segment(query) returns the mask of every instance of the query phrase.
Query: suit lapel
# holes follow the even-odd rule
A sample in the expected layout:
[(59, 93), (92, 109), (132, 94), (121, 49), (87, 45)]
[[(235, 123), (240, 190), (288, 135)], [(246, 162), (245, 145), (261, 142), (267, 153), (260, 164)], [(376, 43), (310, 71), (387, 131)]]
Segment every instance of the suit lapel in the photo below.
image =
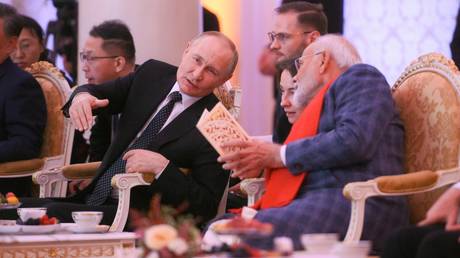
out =
[(217, 103), (217, 99), (213, 94), (204, 97), (195, 103), (185, 110), (170, 123), (161, 131), (157, 134), (154, 140), (149, 149), (153, 151), (157, 151), (161, 146), (167, 143), (180, 137), (190, 130), (194, 129), (202, 113), (205, 108), (210, 109)]

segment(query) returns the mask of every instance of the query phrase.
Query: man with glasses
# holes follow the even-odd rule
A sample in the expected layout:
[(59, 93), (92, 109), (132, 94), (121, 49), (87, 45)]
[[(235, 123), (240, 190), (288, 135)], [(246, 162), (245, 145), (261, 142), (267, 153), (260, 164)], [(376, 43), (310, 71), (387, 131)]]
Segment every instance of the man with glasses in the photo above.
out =
[[(89, 84), (95, 84), (95, 87), (100, 84), (126, 76), (135, 70), (135, 47), (132, 35), (128, 27), (122, 22), (118, 20), (108, 20), (92, 28), (80, 54), (80, 60), (82, 65), (82, 69)], [(88, 156), (84, 151), (81, 151), (81, 144), (74, 146), (74, 150), (72, 158), (72, 163), (80, 163), (85, 162), (88, 157), (90, 162), (97, 161), (101, 161), (103, 157), (114, 137), (119, 117), (118, 115), (110, 115), (106, 113), (100, 113), (96, 118), (93, 126), (90, 131)], [(79, 190), (81, 190), (89, 184), (90, 180), (74, 181), (70, 183), (69, 188), (70, 193), (74, 193)], [(77, 135), (81, 135), (77, 130)]]
[[(254, 207), (259, 210), (255, 216), (259, 221), (274, 223), (274, 236), (288, 236), (292, 238), (297, 249), (301, 248), (299, 236), (309, 233), (339, 233), (340, 237), (344, 237), (349, 223), (351, 203), (342, 195), (343, 188), (347, 183), (372, 179), (379, 176), (390, 175), (403, 171), (404, 145), (404, 129), (391, 95), (390, 88), (384, 76), (375, 68), (362, 63), (356, 49), (344, 38), (336, 35), (326, 35), (320, 37), (307, 47), (296, 62), (299, 69), (293, 80), (298, 87), (293, 96), (294, 105), (306, 107), (295, 123), (284, 145), (263, 142), (254, 140), (229, 143), (222, 146), (242, 150), (219, 157), (225, 169), (234, 170), (232, 176), (244, 178), (253, 177), (262, 169), (271, 169), (267, 172), (266, 190), (261, 199)], [(408, 215), (405, 199), (394, 197), (389, 198), (372, 198), (368, 200), (364, 223), (363, 239), (373, 241), (375, 251), (381, 250), (383, 241), (389, 232), (408, 223)], [(266, 242), (260, 240), (255, 244), (262, 247), (271, 247), (270, 238)]]
[[(271, 53), (277, 56), (277, 64), (290, 59), (293, 59), (301, 55), (303, 50), (318, 37), (327, 33), (327, 18), (323, 12), (321, 5), (317, 5), (305, 2), (291, 2), (280, 6), (275, 11), (275, 19), (273, 29), (268, 35), (270, 42), (269, 46)], [(280, 72), (275, 78), (275, 89), (276, 101), (275, 118), (273, 137), (274, 142), (282, 143), (285, 139), (290, 131), (291, 125), (288, 121), (284, 112), (280, 106), (281, 97), (279, 93), (279, 88)]]

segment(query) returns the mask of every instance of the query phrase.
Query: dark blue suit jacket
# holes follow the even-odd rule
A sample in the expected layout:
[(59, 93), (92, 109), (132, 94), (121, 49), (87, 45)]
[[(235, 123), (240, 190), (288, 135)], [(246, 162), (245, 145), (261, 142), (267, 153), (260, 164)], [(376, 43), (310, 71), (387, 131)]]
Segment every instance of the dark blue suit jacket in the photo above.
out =
[(46, 122), (46, 105), (44, 96), (39, 84), (31, 75), (18, 67), (8, 58), (0, 66), (0, 163), (3, 162), (28, 159), (38, 157), (41, 147), (43, 134)]

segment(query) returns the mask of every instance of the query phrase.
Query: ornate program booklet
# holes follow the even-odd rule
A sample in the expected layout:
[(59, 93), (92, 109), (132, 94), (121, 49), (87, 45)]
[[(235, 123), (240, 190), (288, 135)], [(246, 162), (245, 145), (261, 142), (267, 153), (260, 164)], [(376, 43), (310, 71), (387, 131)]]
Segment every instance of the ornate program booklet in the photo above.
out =
[(222, 144), (230, 141), (237, 140), (241, 140), (245, 141), (249, 140), (248, 135), (226, 108), (220, 102), (210, 111), (204, 110), (202, 115), (196, 126), (199, 130), (220, 155), (226, 154), (228, 153), (237, 151), (239, 149), (233, 148), (222, 148)]

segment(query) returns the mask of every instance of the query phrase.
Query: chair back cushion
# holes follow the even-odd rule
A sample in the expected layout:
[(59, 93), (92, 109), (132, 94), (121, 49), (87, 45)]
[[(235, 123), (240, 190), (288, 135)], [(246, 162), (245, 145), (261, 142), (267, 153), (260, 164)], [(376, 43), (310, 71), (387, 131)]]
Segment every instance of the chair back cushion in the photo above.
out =
[[(405, 169), (407, 173), (423, 170), (435, 170), (451, 168), (459, 165), (460, 143), (460, 100), (459, 96), (460, 82), (460, 76), (458, 70), (452, 61), (439, 54), (432, 53), (420, 57), (409, 65), (393, 87), (393, 95), (405, 127)], [(438, 197), (444, 192), (446, 188), (442, 188), (435, 191), (409, 196), (409, 203), (412, 223), (415, 223), (423, 219), (427, 211)]]
[(47, 121), (44, 134), (44, 139), (41, 152), (41, 157), (49, 157), (61, 155), (67, 155), (70, 159), (70, 153), (73, 137), (73, 131), (71, 128), (69, 120), (62, 115), (61, 108), (70, 95), (71, 92), (70, 87), (59, 70), (51, 64), (47, 62), (38, 62), (31, 65), (31, 67), (27, 69), (39, 83), (44, 93), (47, 109)]

